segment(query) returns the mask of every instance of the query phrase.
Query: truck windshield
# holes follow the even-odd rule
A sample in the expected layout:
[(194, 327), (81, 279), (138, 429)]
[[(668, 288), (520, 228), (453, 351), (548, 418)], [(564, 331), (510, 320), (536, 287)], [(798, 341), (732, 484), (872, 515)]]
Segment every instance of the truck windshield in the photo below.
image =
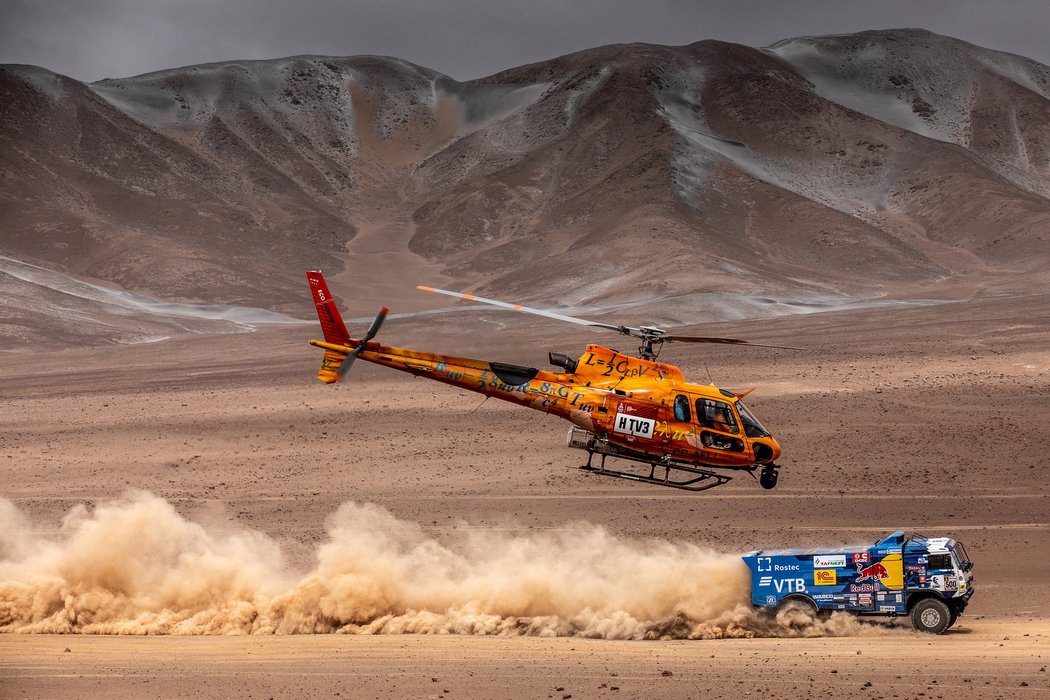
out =
[(958, 561), (960, 568), (964, 571), (969, 571), (973, 566), (964, 547), (961, 542), (956, 541), (953, 552)]
[(744, 404), (743, 401), (737, 401), (736, 406), (745, 430), (745, 434), (749, 437), (755, 438), (768, 436), (769, 434), (755, 417)]

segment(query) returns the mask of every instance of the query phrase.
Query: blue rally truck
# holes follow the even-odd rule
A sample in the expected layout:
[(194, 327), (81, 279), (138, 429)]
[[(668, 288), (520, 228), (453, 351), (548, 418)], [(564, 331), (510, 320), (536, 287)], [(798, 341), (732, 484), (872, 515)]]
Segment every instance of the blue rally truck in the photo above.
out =
[(915, 630), (940, 634), (950, 628), (964, 611), (973, 592), (972, 565), (961, 542), (948, 538), (929, 538), (898, 530), (869, 547), (814, 548), (786, 550), (758, 550), (742, 556), (752, 574), (752, 604), (767, 608), (778, 608), (791, 604), (804, 606), (816, 613), (840, 610), (863, 614), (890, 616), (909, 615)]

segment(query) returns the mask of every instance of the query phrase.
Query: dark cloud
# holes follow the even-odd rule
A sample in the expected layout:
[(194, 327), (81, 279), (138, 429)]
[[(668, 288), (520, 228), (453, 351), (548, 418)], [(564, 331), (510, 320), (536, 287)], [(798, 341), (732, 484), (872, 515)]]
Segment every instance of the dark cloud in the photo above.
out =
[(678, 45), (712, 37), (762, 47), (784, 38), (894, 27), (918, 27), (1050, 63), (1050, 49), (1043, 35), (1050, 24), (1050, 3), (1040, 0), (991, 3), (984, 0), (893, 0), (865, 3), (842, 0), (652, 0), (644, 4), (631, 0), (537, 0), (514, 3), (476, 0), (127, 0), (0, 0), (0, 63), (32, 63), (84, 80), (126, 76), (167, 68), (221, 60), (270, 58), (305, 53), (333, 55), (378, 54), (397, 56), (466, 80), (512, 67), (604, 44), (634, 41)]

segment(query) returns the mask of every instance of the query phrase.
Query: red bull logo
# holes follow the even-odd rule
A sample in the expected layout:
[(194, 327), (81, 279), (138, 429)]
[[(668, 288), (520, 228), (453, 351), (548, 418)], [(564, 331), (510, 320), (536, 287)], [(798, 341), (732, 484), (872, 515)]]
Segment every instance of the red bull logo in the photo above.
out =
[(890, 578), (890, 574), (882, 562), (878, 562), (865, 567), (857, 566), (858, 575), (854, 582), (869, 580), (874, 582)]

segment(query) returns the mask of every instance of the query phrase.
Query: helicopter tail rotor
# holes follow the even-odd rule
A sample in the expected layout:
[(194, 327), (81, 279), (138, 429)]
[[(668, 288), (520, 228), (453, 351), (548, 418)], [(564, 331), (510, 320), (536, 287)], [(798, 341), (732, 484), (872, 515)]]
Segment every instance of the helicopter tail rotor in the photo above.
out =
[(367, 343), (374, 338), (388, 313), (388, 309), (384, 307), (378, 313), (364, 337), (360, 340), (348, 339), (336, 344), (313, 340), (309, 343), (325, 350), (320, 369), (317, 376), (319, 380), (327, 384), (338, 382), (345, 376), (361, 352), (367, 349)]
[[(326, 383), (335, 383), (344, 377), (360, 353), (366, 348), (366, 344), (374, 338), (389, 312), (385, 307), (380, 310), (363, 338), (358, 341), (351, 339), (332, 295), (320, 271), (308, 271), (307, 275), (320, 324), (324, 335), (325, 351), (317, 378)], [(342, 346), (343, 351), (331, 346)]]
[(335, 373), (339, 379), (344, 377), (360, 353), (366, 348), (366, 344), (374, 338), (390, 310), (383, 306), (376, 316), (364, 337), (360, 340), (358, 344), (335, 369)]

